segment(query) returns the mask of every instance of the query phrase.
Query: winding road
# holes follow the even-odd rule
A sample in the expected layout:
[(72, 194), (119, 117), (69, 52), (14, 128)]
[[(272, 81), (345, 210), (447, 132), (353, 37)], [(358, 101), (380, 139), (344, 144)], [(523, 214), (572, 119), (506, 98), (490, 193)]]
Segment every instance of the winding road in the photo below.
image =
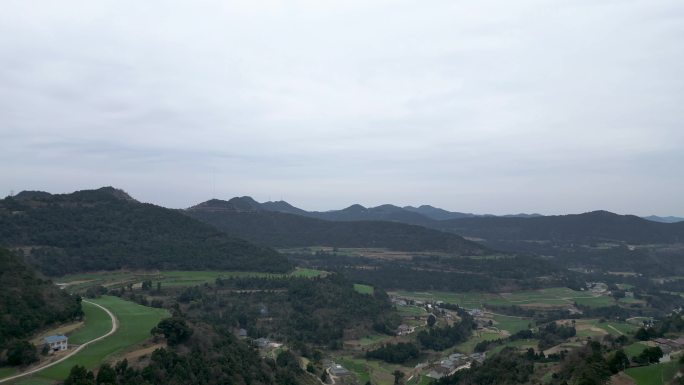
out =
[(82, 301), (98, 307), (105, 311), (110, 316), (112, 323), (112, 329), (108, 333), (82, 344), (65, 356), (56, 361), (48, 363), (44, 365), (19, 374), (0, 379), (0, 383), (18, 379), (18, 378), (36, 373), (50, 367), (58, 364), (73, 356), (89, 345), (97, 342), (114, 334), (118, 329), (119, 325), (118, 321), (112, 312), (108, 309), (94, 302), (84, 300)]

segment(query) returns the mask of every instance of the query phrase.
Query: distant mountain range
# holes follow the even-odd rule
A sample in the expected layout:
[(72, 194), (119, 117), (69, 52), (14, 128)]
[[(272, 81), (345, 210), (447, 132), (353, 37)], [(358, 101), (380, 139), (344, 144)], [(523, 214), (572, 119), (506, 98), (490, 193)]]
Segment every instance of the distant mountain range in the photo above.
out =
[[(295, 247), (319, 245), (337, 247), (382, 248), (405, 251), (424, 251), (445, 252), (455, 255), (481, 255), (494, 253), (482, 245), (464, 239), (459, 235), (425, 227), (397, 221), (377, 220), (378, 216), (361, 215), (362, 220), (352, 220), (352, 215), (346, 216), (342, 213), (337, 216), (340, 220), (317, 219), (317, 213), (309, 213), (295, 208), (284, 202), (269, 202), (261, 204), (248, 197), (240, 197), (225, 201), (215, 199), (201, 203), (186, 210), (189, 216), (209, 224), (232, 235), (258, 243), (275, 247)], [(275, 209), (288, 211), (273, 211)], [(353, 213), (354, 208), (348, 210)]]
[(665, 223), (671, 223), (684, 222), (684, 218), (672, 216), (661, 217), (659, 216), (652, 215), (650, 216), (643, 217), (643, 218), (651, 221)]
[[(401, 207), (387, 204), (369, 208), (356, 204), (341, 210), (323, 211), (308, 211), (295, 207), (284, 201), (259, 203), (250, 197), (240, 197), (225, 201), (220, 201), (223, 208), (233, 212), (276, 212), (336, 222), (372, 221), (395, 222), (420, 226), (487, 241), (518, 241), (541, 240), (583, 242), (670, 243), (684, 242), (684, 222), (676, 222), (674, 217), (654, 217), (642, 218), (631, 215), (620, 215), (604, 211), (597, 211), (580, 214), (545, 216), (538, 214), (522, 214), (498, 216), (453, 212), (427, 205), (416, 207), (409, 206)], [(191, 211), (203, 207), (199, 205), (189, 209)], [(244, 238), (251, 239), (247, 234), (241, 234)]]

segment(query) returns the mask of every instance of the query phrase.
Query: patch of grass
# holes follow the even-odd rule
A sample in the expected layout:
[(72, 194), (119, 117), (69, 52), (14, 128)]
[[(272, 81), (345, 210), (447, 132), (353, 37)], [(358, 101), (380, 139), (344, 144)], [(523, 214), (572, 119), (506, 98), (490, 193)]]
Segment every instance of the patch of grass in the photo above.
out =
[(432, 291), (422, 292), (399, 291), (391, 293), (399, 296), (417, 300), (442, 301), (453, 304), (457, 304), (466, 308), (479, 308), (483, 306), (490, 305), (512, 306), (513, 305), (522, 306), (527, 305), (531, 306), (540, 305), (564, 306), (573, 304), (575, 302), (588, 306), (594, 307), (609, 306), (615, 302), (612, 298), (604, 296), (594, 296), (588, 292), (576, 291), (566, 288), (559, 287), (536, 290), (521, 291), (510, 293), (495, 293), (473, 292), (461, 293)]
[(648, 347), (644, 344), (640, 342), (636, 342), (632, 344), (627, 346), (623, 349), (628, 358), (632, 359), (631, 358), (638, 355), (643, 352), (643, 350)]
[(356, 291), (362, 294), (366, 294), (371, 295), (375, 292), (373, 286), (362, 284), (355, 283), (353, 286)]
[(83, 326), (68, 335), (69, 339), (69, 344), (77, 344), (79, 345), (105, 334), (110, 330), (112, 326), (110, 316), (103, 310), (96, 306), (86, 302), (82, 302), (82, 308), (85, 314), (85, 322)]
[(366, 362), (362, 360), (346, 357), (339, 360), (341, 365), (354, 373), (361, 384), (364, 384), (370, 380), (370, 374), (367, 367)]
[(0, 367), (0, 378), (8, 377), (17, 373), (17, 371), (15, 368), (11, 367)]
[(600, 296), (598, 297), (585, 297), (575, 298), (574, 300), (577, 304), (585, 306), (594, 307), (602, 307), (611, 306), (615, 304), (615, 300), (610, 297), (604, 296)]
[(49, 379), (40, 377), (33, 377), (29, 376), (29, 377), (21, 379), (19, 382), (16, 382), (17, 385), (51, 385), (56, 383), (56, 381), (54, 380)]
[(403, 316), (423, 316), (427, 314), (427, 313), (424, 308), (420, 307), (412, 306), (397, 306), (397, 310), (400, 315)]
[(526, 349), (531, 347), (536, 349), (539, 341), (535, 339), (529, 339), (527, 340), (517, 340), (513, 341), (497, 346), (487, 353), (490, 354), (496, 354), (500, 352), (507, 347), (512, 347), (520, 349), (518, 350)]
[(76, 355), (56, 365), (39, 372), (36, 377), (51, 380), (63, 380), (74, 365), (82, 365), (89, 369), (93, 369), (106, 360), (109, 356), (130, 346), (141, 342), (150, 337), (150, 331), (160, 320), (170, 315), (166, 310), (142, 306), (116, 297), (106, 296), (91, 301), (101, 305), (112, 311), (119, 321), (119, 329), (112, 335), (87, 347)]
[(503, 337), (500, 334), (491, 332), (482, 332), (478, 334), (480, 335), (474, 334), (471, 338), (464, 342), (456, 346), (455, 350), (462, 353), (467, 354), (473, 353), (475, 347), (479, 342), (498, 339)]
[(407, 382), (407, 385), (428, 385), (432, 382), (431, 378), (424, 375), (419, 375), (421, 376), (415, 376), (411, 379), (412, 380)]
[(678, 364), (675, 360), (670, 362), (635, 368), (630, 368), (625, 371), (625, 373), (634, 379), (638, 385), (662, 385), (667, 383), (676, 375), (678, 368)]
[(375, 344), (392, 338), (391, 336), (379, 334), (373, 334), (375, 335), (370, 335), (359, 339), (359, 345), (364, 347), (367, 346)]
[(495, 315), (492, 317), (494, 321), (494, 326), (502, 330), (505, 330), (512, 334), (522, 330), (527, 330), (532, 322), (532, 319), (514, 317), (501, 315)]

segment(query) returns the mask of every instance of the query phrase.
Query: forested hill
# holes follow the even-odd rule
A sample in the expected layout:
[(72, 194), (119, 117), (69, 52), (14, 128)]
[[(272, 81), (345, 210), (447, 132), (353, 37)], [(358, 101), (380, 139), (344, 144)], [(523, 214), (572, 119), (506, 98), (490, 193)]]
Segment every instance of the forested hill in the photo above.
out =
[(483, 246), (464, 239), (457, 235), (419, 226), (393, 222), (371, 221), (328, 221), (291, 214), (263, 210), (233, 201), (210, 200), (186, 210), (187, 214), (216, 227), (228, 233), (248, 240), (275, 247), (288, 247), (321, 245), (337, 247), (378, 247), (406, 251), (439, 251), (462, 255), (482, 255), (491, 252)]
[(528, 240), (540, 240), (582, 242), (594, 242), (617, 241), (637, 244), (654, 243), (684, 243), (684, 222), (676, 223), (662, 223), (651, 221), (633, 215), (620, 215), (604, 211), (595, 211), (587, 213), (572, 215), (534, 217), (530, 218), (505, 218), (501, 217), (467, 218), (440, 221), (439, 228), (466, 236), (475, 237), (490, 240), (507, 240), (511, 241)]
[(292, 268), (288, 261), (275, 251), (226, 234), (191, 218), (181, 212), (149, 204), (139, 203), (120, 190), (107, 187), (101, 189), (80, 191), (75, 193), (54, 195), (46, 193), (28, 192), (0, 200), (0, 245), (20, 250), (26, 254), (28, 260), (48, 275), (60, 275), (72, 272), (126, 268), (182, 269), (221, 269), (283, 272)]
[(49, 324), (70, 320), (82, 314), (79, 300), (62, 291), (50, 282), (39, 278), (35, 271), (24, 262), (22, 258), (6, 249), (0, 248), (0, 353), (12, 341), (29, 337), (32, 333)]

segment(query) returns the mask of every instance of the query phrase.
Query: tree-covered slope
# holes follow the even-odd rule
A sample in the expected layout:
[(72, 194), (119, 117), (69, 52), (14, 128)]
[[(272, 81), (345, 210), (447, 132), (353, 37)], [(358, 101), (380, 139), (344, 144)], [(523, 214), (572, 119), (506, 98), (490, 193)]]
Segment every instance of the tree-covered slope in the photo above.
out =
[(620, 215), (604, 211), (595, 211), (583, 214), (536, 217), (529, 218), (497, 217), (466, 218), (440, 221), (439, 228), (459, 234), (491, 240), (541, 240), (586, 242), (619, 241), (631, 243), (684, 243), (684, 222), (676, 223), (660, 223), (647, 220), (631, 215)]
[(338, 247), (373, 247), (407, 251), (440, 251), (463, 255), (481, 255), (489, 252), (486, 248), (476, 243), (468, 241), (457, 235), (423, 227), (394, 222), (372, 221), (328, 221), (291, 214), (259, 210), (246, 211), (238, 209), (229, 201), (212, 200), (187, 209), (186, 213), (192, 217), (214, 226), (230, 234), (255, 242), (275, 247), (289, 247), (319, 245)]
[(46, 325), (70, 320), (82, 314), (80, 303), (77, 297), (73, 297), (62, 291), (49, 281), (40, 278), (32, 267), (27, 264), (22, 258), (6, 249), (0, 247), (0, 353), (11, 340), (26, 338)]
[(23, 193), (0, 200), (0, 244), (23, 251), (29, 260), (46, 274), (55, 275), (84, 271), (129, 268), (185, 269), (216, 269), (249, 270), (282, 272), (291, 269), (289, 263), (273, 249), (257, 246), (245, 240), (229, 236), (178, 211), (135, 201), (122, 191), (108, 187), (95, 190), (80, 191), (71, 194)]

